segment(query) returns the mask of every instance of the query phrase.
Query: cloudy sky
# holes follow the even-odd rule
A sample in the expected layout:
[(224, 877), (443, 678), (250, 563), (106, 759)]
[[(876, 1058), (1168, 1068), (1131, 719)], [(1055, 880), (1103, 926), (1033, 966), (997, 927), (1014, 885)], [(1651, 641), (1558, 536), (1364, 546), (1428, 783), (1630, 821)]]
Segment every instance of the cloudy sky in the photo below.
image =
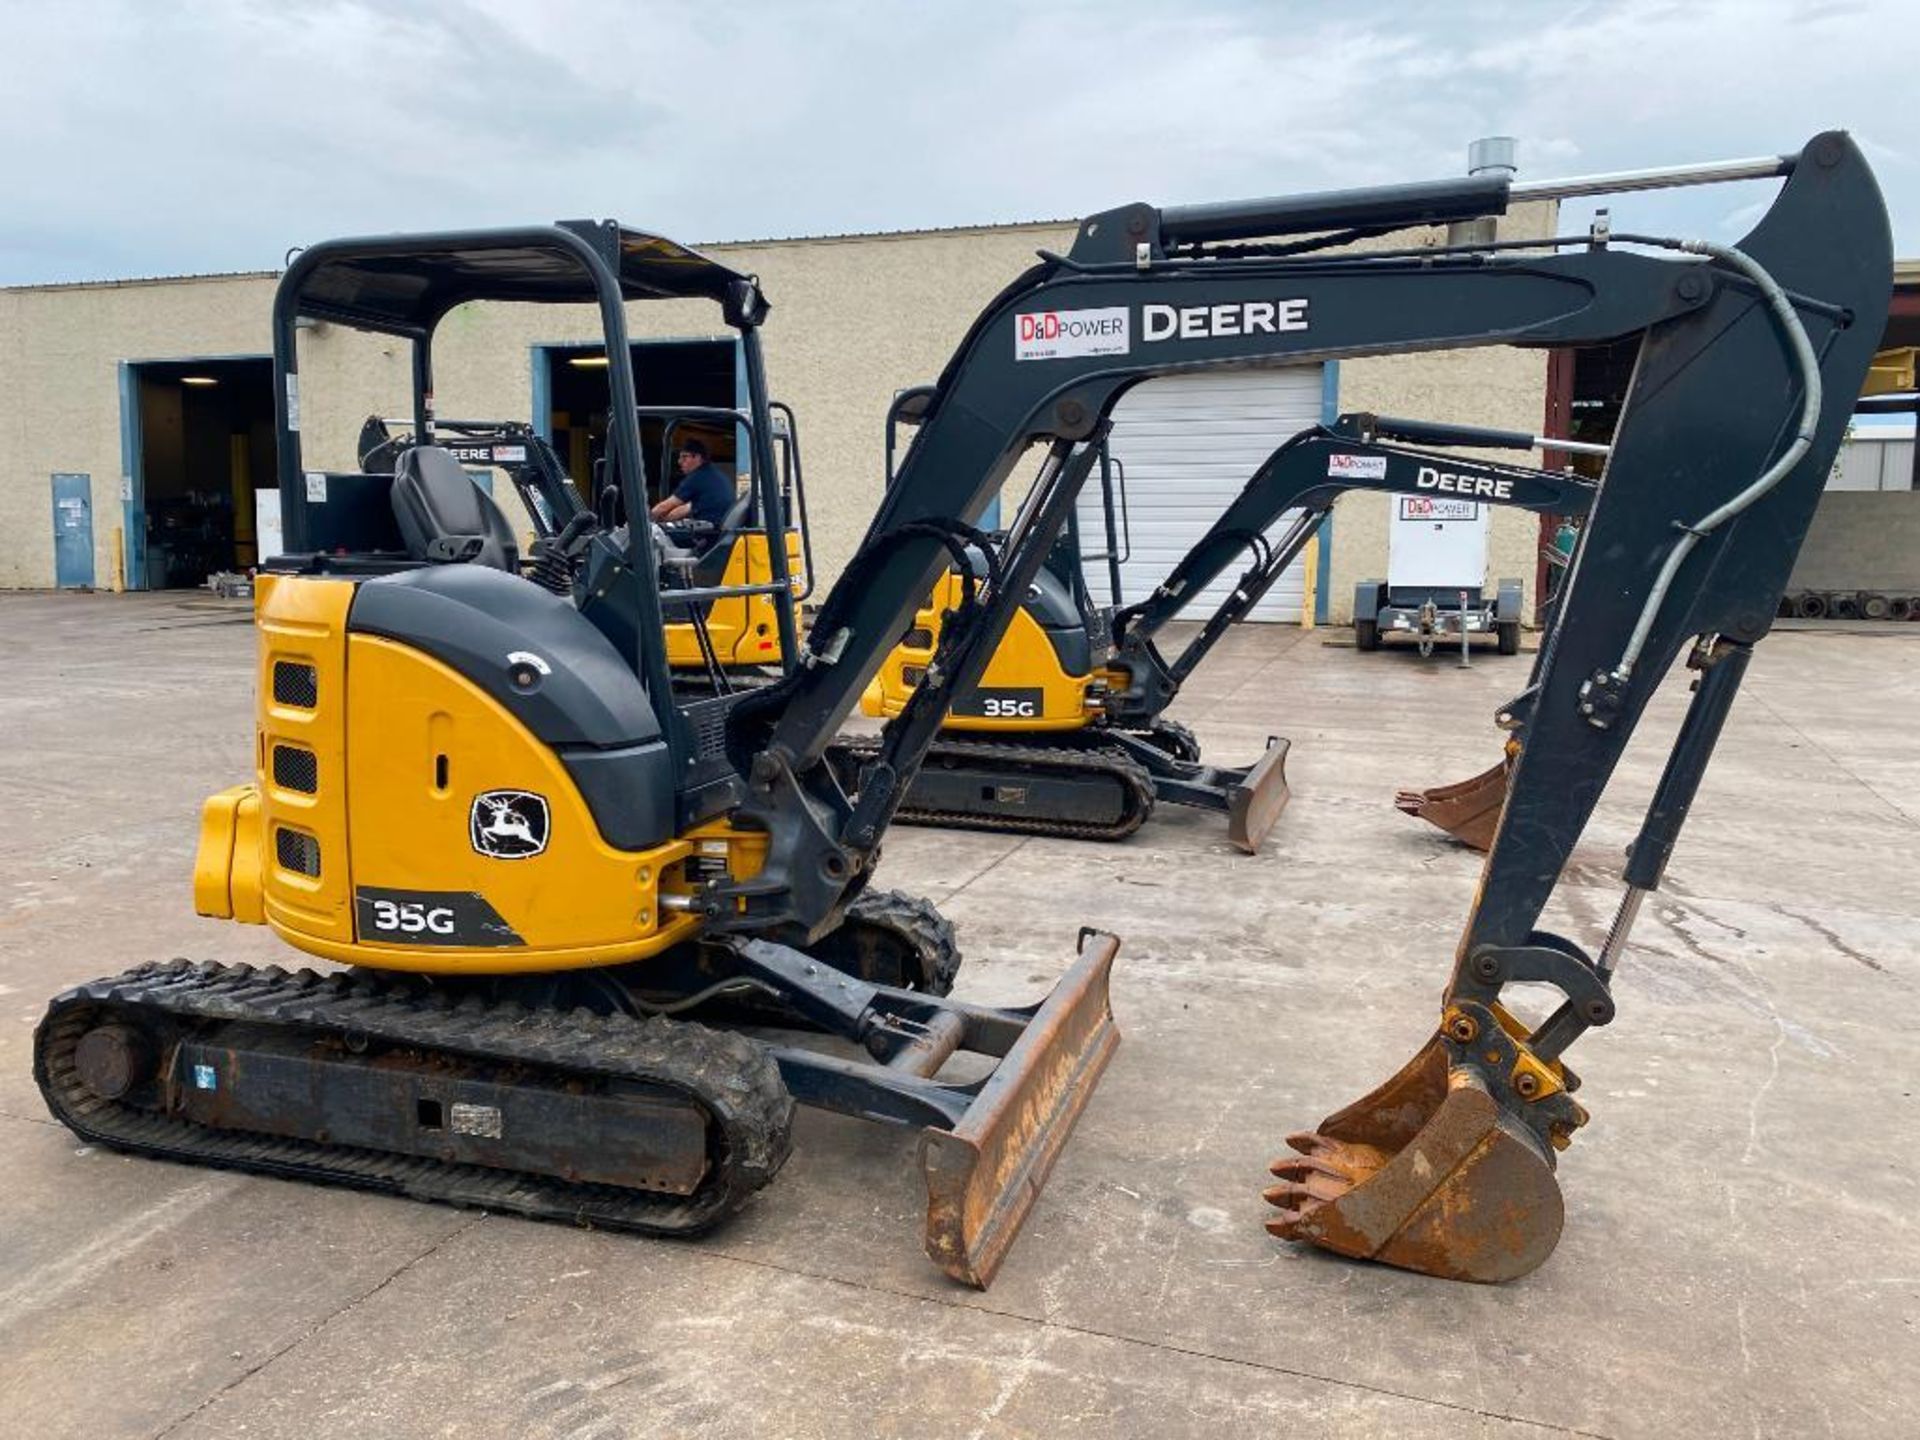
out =
[[(1851, 128), (1872, 155), (1890, 202), (1899, 254), (1920, 255), (1920, 145), (1911, 122), (1920, 7), (1906, 0), (1454, 0), (1447, 4), (1270, 0), (1048, 0), (1044, 3), (765, 3), (761, 0), (170, 0), (0, 0), (0, 151), (7, 159), (0, 217), (0, 285), (277, 267), (289, 246), (347, 233), (608, 214), (691, 242), (1068, 217), (1140, 198), (1161, 205), (1457, 174), (1475, 136), (1518, 136), (1523, 180), (1793, 150), (1819, 128)], [(1771, 193), (1751, 184), (1614, 201), (1615, 222), (1735, 239)]]

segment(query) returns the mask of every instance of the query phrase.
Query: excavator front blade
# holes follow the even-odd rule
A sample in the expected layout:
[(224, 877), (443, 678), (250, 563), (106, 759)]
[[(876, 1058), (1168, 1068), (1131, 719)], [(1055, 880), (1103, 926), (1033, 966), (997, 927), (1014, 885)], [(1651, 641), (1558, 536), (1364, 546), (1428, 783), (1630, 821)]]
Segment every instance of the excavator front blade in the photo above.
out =
[(955, 1280), (983, 1289), (991, 1282), (1119, 1041), (1109, 999), (1109, 978), (1119, 944), (1115, 936), (1083, 931), (1081, 955), (1031, 1017), (958, 1124), (951, 1129), (928, 1128), (922, 1133), (921, 1159), (929, 1195), (925, 1247), (929, 1256)]
[(1447, 1279), (1494, 1283), (1526, 1275), (1546, 1260), (1559, 1242), (1564, 1213), (1550, 1148), (1516, 1115), (1505, 1110), (1474, 1069), (1452, 1062), (1438, 1034), (1404, 1068), (1374, 1092), (1323, 1121), (1317, 1131), (1287, 1137), (1297, 1154), (1273, 1162), (1274, 1183), (1264, 1194), (1282, 1213), (1266, 1223), (1273, 1235)]
[(1499, 764), (1467, 780), (1424, 790), (1403, 790), (1396, 793), (1395, 804), (1399, 810), (1430, 822), (1470, 848), (1484, 852), (1490, 848), (1506, 798), (1510, 762), (1504, 758)]
[(1285, 771), (1291, 741), (1281, 737), (1269, 737), (1263, 756), (1249, 768), (1244, 778), (1228, 791), (1229, 842), (1249, 855), (1255, 852), (1290, 801), (1291, 794)]

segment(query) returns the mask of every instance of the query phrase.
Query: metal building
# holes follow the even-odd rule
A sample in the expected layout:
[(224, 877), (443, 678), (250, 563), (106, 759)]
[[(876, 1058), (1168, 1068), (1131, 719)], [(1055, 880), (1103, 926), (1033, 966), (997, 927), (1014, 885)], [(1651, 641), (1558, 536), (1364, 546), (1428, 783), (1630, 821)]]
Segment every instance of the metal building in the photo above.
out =
[[(0, 587), (159, 588), (197, 584), (210, 570), (242, 568), (258, 559), (251, 494), (271, 476), (268, 314), (276, 276), (264, 273), (0, 289)], [(764, 334), (773, 388), (799, 415), (816, 557), (829, 580), (857, 543), (883, 486), (883, 412), (897, 389), (934, 379), (977, 311), (1042, 248), (1066, 249), (1075, 227), (1059, 222), (955, 230), (766, 241), (705, 246), (731, 266), (759, 274), (774, 308)], [(1489, 349), (1148, 382), (1127, 396), (1116, 417), (1115, 452), (1126, 465), (1134, 558), (1124, 579), (1129, 591), (1158, 577), (1267, 452), (1301, 425), (1349, 408), (1539, 431), (1546, 408), (1548, 360), (1542, 353)], [(437, 405), (442, 415), (527, 421), (544, 428), (577, 470), (591, 461), (601, 380), (591, 318), (546, 306), (498, 306), (450, 317), (436, 346)], [(408, 378), (404, 354), (320, 323), (302, 333), (303, 421), (310, 457), (330, 468), (354, 468), (352, 445), (365, 416), (398, 413)], [(738, 376), (733, 346), (702, 308), (656, 302), (631, 311), (640, 386), (654, 403), (733, 404)], [(1303, 596), (1299, 575), (1267, 601), (1260, 618), (1345, 620), (1355, 580), (1384, 563), (1387, 509), (1383, 496), (1345, 499), (1323, 537), (1315, 596)], [(1534, 578), (1538, 529), (1533, 516), (1497, 516), (1489, 573)], [(1502, 239), (1548, 234), (1554, 207), (1529, 203), (1499, 222)]]

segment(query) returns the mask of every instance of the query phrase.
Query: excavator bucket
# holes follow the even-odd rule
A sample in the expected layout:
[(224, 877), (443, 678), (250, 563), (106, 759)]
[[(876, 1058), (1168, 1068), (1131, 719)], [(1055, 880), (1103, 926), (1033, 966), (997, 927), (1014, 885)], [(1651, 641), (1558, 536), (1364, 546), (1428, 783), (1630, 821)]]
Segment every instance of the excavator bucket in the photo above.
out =
[(1290, 801), (1291, 795), (1285, 771), (1291, 741), (1281, 737), (1269, 737), (1266, 749), (1261, 758), (1248, 768), (1244, 778), (1230, 788), (1228, 795), (1228, 832), (1230, 843), (1248, 854), (1255, 853)]
[(1109, 1001), (1110, 974), (1119, 945), (1115, 936), (1084, 931), (1082, 954), (1032, 1016), (956, 1126), (923, 1131), (921, 1159), (929, 1194), (925, 1247), (930, 1258), (955, 1279), (982, 1289), (991, 1282), (1120, 1039)]
[(1438, 1034), (1404, 1068), (1374, 1092), (1323, 1121), (1317, 1131), (1287, 1137), (1297, 1155), (1277, 1159), (1270, 1168), (1278, 1182), (1263, 1193), (1281, 1213), (1266, 1225), (1274, 1235), (1437, 1277), (1491, 1283), (1522, 1277), (1544, 1262), (1559, 1242), (1564, 1213), (1550, 1148), (1516, 1115), (1506, 1111), (1473, 1068), (1453, 1063)]
[(1470, 848), (1484, 852), (1490, 848), (1506, 798), (1510, 761), (1504, 758), (1499, 764), (1467, 780), (1424, 790), (1403, 790), (1396, 793), (1395, 806), (1403, 812), (1430, 822)]

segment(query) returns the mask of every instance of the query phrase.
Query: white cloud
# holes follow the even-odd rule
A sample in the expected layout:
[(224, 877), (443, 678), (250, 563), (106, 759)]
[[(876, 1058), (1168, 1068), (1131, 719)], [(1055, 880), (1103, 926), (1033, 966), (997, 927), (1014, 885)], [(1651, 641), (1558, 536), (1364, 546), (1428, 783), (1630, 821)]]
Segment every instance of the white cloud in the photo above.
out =
[[(1920, 252), (1920, 169), (1903, 147), (1916, 15), (1905, 3), (1741, 0), (1345, 5), (1105, 0), (914, 5), (475, 0), (311, 0), (305, 4), (188, 0), (162, 7), (121, 0), (56, 7), (0, 0), (0, 144), (11, 160), (0, 228), (0, 283), (274, 266), (289, 246), (337, 233), (606, 214), (693, 240), (1064, 217), (1138, 198), (1168, 204), (1456, 173), (1471, 139), (1490, 132), (1519, 136), (1524, 176), (1633, 168), (1786, 149), (1833, 125), (1855, 129), (1880, 168), (1902, 253)], [(1733, 235), (1763, 187), (1625, 197), (1613, 204), (1617, 225)]]

